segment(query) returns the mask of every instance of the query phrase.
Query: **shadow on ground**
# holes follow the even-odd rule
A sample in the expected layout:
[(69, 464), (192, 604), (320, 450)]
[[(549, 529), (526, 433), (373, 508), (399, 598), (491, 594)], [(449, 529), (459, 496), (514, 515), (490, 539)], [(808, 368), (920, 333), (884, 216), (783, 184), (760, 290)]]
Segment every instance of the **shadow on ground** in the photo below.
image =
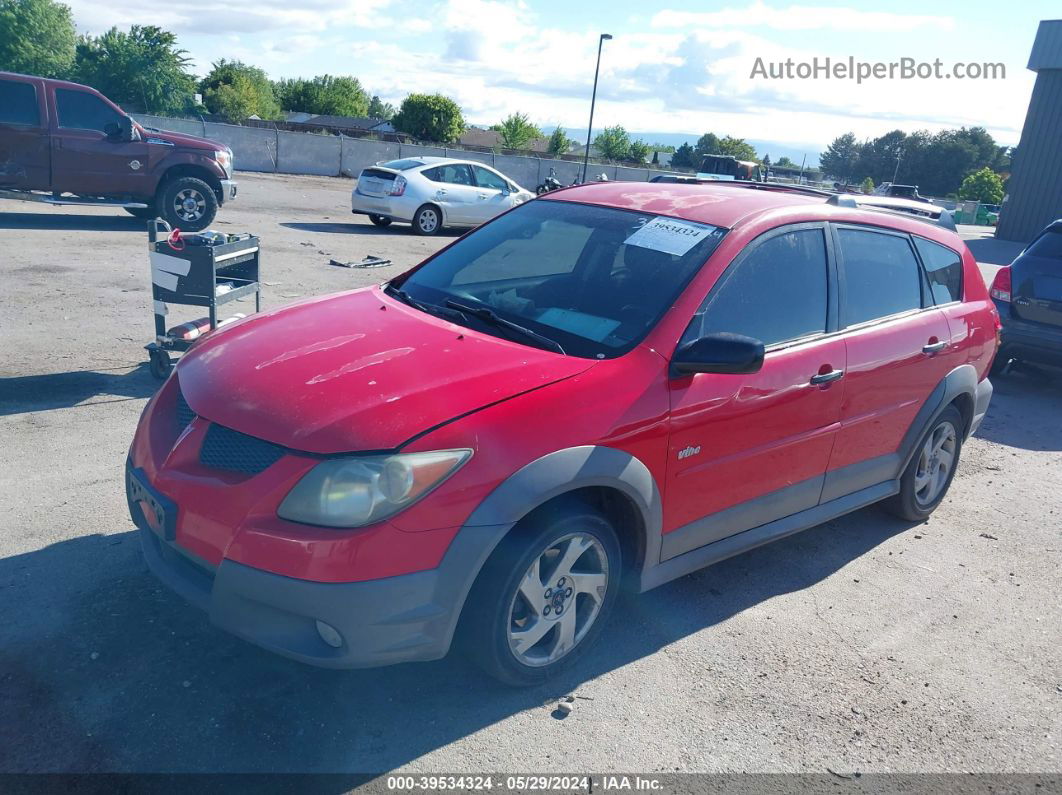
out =
[(386, 772), (515, 714), (537, 707), (544, 737), (551, 732), (553, 703), (588, 680), (642, 658), (781, 593), (805, 589), (909, 526), (873, 508), (733, 559), (640, 596), (620, 599), (603, 641), (573, 669), (549, 685), (520, 691), (495, 684), (455, 653), (441, 661), (359, 671), (332, 671), (312, 668), (269, 654), (212, 628), (203, 615), (161, 586), (144, 568), (136, 532), (86, 536), (0, 561), (0, 595), (20, 611), (0, 626), (0, 698), (6, 706), (0, 719), (0, 747), (5, 748), (3, 771), (101, 771)]
[(149, 398), (158, 388), (161, 382), (153, 377), (145, 363), (131, 369), (127, 366), (109, 370), (87, 371), (77, 371), (5, 378), (0, 378), (0, 416), (71, 407), (76, 406), (98, 395), (115, 396), (115, 399)]
[(112, 216), (55, 214), (45, 211), (38, 213), (0, 212), (0, 229), (11, 229), (73, 230), (78, 231), (117, 231), (146, 232), (146, 221), (130, 216), (119, 210)]
[(980, 438), (1008, 446), (1031, 450), (1062, 450), (1062, 422), (1058, 419), (1062, 411), (1062, 370), (1019, 363), (1013, 364), (1007, 372), (991, 376), (995, 394), (987, 414), (976, 434)]
[(1009, 265), (1024, 248), (1025, 243), (1006, 241), (992, 237), (982, 237), (980, 238), (969, 239), (965, 241), (976, 261), (980, 263), (999, 265)]

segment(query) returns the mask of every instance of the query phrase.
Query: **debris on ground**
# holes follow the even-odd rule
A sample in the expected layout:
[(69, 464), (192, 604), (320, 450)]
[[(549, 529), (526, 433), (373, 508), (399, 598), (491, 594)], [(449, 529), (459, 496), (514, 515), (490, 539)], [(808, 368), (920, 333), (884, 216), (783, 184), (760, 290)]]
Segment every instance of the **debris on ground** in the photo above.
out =
[(392, 260), (373, 255), (368, 255), (359, 262), (344, 262), (334, 259), (330, 259), (330, 265), (349, 268), (373, 268), (380, 267), (391, 264)]
[(986, 533), (981, 533), (979, 537), (991, 540), (998, 540), (998, 538), (990, 534)]

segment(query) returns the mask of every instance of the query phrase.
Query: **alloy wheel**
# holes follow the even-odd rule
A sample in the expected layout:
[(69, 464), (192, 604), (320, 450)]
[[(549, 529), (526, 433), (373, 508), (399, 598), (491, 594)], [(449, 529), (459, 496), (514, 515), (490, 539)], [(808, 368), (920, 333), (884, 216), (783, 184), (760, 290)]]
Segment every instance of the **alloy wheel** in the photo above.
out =
[(516, 659), (527, 666), (538, 667), (551, 664), (571, 652), (585, 636), (599, 616), (608, 587), (608, 560), (604, 547), (598, 539), (586, 533), (572, 533), (557, 540), (535, 558), (521, 580), (510, 606), (508, 632), (509, 647)]
[(202, 218), (206, 210), (206, 200), (201, 192), (193, 188), (185, 188), (177, 193), (174, 200), (174, 210), (177, 217), (186, 222), (195, 222)]
[(939, 497), (946, 485), (955, 462), (957, 442), (957, 433), (955, 427), (949, 422), (944, 422), (935, 428), (923, 445), (914, 477), (914, 490), (917, 501), (922, 505), (931, 504)]

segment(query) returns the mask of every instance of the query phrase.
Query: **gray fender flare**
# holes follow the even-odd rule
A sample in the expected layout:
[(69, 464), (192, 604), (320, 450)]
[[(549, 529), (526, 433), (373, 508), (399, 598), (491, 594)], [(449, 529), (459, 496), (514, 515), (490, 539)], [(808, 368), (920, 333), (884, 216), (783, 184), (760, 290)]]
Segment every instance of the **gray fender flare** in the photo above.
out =
[[(979, 384), (976, 369), (969, 363), (957, 367), (948, 373), (937, 385), (923, 404), (900, 444), (899, 452), (901, 461), (898, 477), (904, 472), (915, 452), (917, 444), (926, 431), (948, 405), (961, 395), (966, 395), (971, 399), (975, 416), (970, 418), (972, 423), (976, 418), (979, 394), (985, 391)], [(991, 396), (991, 386), (987, 379), (980, 383), (987, 385), (988, 396)], [(972, 430), (968, 426), (967, 433)]]
[(604, 446), (587, 445), (555, 451), (530, 462), (511, 475), (484, 499), (461, 528), (444, 557), (440, 568), (454, 572), (454, 576), (444, 578), (451, 582), (448, 601), (453, 605), (450, 633), (451, 638), (467, 597), (487, 558), (517, 522), (533, 510), (554, 498), (584, 487), (610, 487), (623, 493), (641, 514), (645, 535), (645, 553), (642, 571), (658, 562), (662, 527), (662, 501), (656, 481), (644, 463), (629, 453)]

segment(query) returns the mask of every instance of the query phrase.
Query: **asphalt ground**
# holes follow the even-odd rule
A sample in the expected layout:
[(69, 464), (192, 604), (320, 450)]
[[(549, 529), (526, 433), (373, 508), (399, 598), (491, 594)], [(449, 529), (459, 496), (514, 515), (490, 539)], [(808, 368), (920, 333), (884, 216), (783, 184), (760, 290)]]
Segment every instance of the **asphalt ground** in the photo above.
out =
[[(676, 771), (819, 772), (1059, 771), (1062, 728), (1062, 611), (1059, 594), (1062, 547), (1062, 379), (1027, 369), (998, 379), (990, 414), (968, 445), (947, 500), (927, 523), (912, 526), (872, 507), (621, 602), (598, 649), (569, 673), (546, 687), (515, 691), (487, 680), (461, 658), (366, 671), (323, 671), (281, 659), (212, 628), (202, 615), (157, 583), (144, 567), (123, 495), (123, 462), (140, 410), (158, 384), (147, 372), (143, 347), (154, 335), (143, 222), (103, 208), (52, 208), (0, 200), (0, 772), (445, 772)], [(452, 238), (419, 238), (400, 225), (383, 231), (348, 213), (349, 180), (240, 174), (240, 198), (220, 214), (216, 229), (261, 235), (266, 306), (380, 281), (412, 265)], [(357, 260), (382, 255), (394, 264), (372, 271), (331, 266), (329, 259)], [(568, 693), (576, 696), (573, 714), (561, 720), (553, 708)], [(976, 247), (985, 230), (963, 229)]]

